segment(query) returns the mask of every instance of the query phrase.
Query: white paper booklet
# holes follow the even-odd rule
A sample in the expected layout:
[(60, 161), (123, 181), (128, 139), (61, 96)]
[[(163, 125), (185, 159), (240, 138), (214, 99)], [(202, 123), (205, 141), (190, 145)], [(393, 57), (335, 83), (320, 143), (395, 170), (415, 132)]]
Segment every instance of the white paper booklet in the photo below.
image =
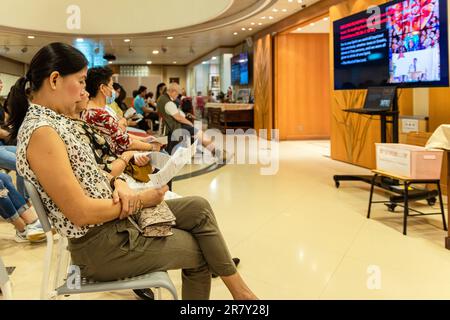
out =
[(198, 144), (198, 139), (188, 148), (179, 148), (170, 158), (164, 166), (158, 173), (150, 175), (149, 176), (155, 188), (160, 188), (165, 185), (175, 177), (181, 170), (191, 159), (195, 154), (196, 149)]
[[(138, 156), (146, 156), (150, 157), (150, 162), (153, 167), (160, 170), (158, 173), (150, 175), (149, 176), (151, 180), (147, 185), (148, 188), (159, 188), (165, 185), (177, 175), (180, 171), (195, 155), (198, 144), (198, 139), (188, 148), (180, 147), (173, 156), (159, 152), (146, 152), (135, 154), (135, 158)], [(143, 188), (142, 184), (135, 185), (131, 186), (129, 181), (129, 185), (133, 188)]]
[(160, 137), (156, 138), (152, 136), (150, 136), (144, 141), (148, 143), (157, 142), (163, 146), (168, 144), (168, 136)]
[(136, 114), (136, 110), (134, 108), (130, 108), (124, 113), (124, 117), (128, 119), (132, 117), (132, 116)]

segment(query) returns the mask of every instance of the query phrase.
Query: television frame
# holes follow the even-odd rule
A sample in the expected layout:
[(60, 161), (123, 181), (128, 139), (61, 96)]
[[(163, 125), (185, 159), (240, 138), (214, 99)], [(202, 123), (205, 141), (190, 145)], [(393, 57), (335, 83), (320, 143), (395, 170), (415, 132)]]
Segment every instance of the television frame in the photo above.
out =
[[(441, 64), (440, 66), (441, 70), (447, 70), (447, 77), (441, 77), (441, 81), (411, 82), (390, 83), (388, 82), (375, 84), (378, 86), (394, 86), (399, 89), (404, 88), (422, 88), (445, 87), (450, 87), (450, 81), (449, 50), (448, 36), (449, 38), (448, 19), (448, 7), (447, 0), (439, 0), (439, 9), (440, 15), (439, 19), (440, 41), (440, 50)], [(336, 52), (338, 41), (336, 36), (340, 33), (336, 30), (339, 25), (357, 20), (356, 17), (360, 15), (368, 14), (366, 10), (348, 16), (333, 22), (333, 44), (334, 66), (333, 70), (334, 74), (334, 90), (338, 91), (341, 90), (355, 90), (366, 89), (370, 86), (357, 86), (351, 89), (347, 88), (341, 88), (336, 86), (336, 63), (337, 57)], [(386, 8), (405, 1), (406, 0), (393, 0), (378, 6), (381, 8), (381, 12), (384, 12)], [(389, 77), (389, 64), (391, 60), (389, 56), (387, 63), (387, 80)]]

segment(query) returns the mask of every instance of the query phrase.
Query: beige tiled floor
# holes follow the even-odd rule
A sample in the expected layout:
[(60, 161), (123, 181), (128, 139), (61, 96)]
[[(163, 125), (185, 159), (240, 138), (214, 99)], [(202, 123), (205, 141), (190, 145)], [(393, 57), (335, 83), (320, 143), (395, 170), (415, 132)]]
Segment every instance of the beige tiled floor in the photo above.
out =
[[(332, 178), (333, 174), (367, 173), (366, 170), (328, 159), (329, 143), (322, 141), (306, 141), (301, 142), (283, 142), (280, 146), (280, 170), (276, 176), (260, 176), (259, 166), (243, 165), (230, 165), (215, 172), (199, 177), (174, 183), (175, 191), (182, 195), (200, 195), (209, 199), (212, 204), (233, 256), (241, 258), (240, 272), (257, 295), (264, 299), (416, 299), (423, 298), (450, 299), (450, 252), (443, 247), (446, 234), (438, 217), (410, 219), (408, 237), (402, 235), (402, 215), (390, 213), (381, 205), (375, 205), (372, 220), (367, 220), (368, 185), (361, 183), (343, 183), (340, 189), (335, 188)], [(12, 226), (0, 222), (0, 254), (7, 265), (17, 267), (12, 277), (15, 298), (34, 299), (38, 297), (44, 245), (18, 245), (10, 240), (14, 234)], [(130, 291), (104, 294), (84, 295), (80, 299), (136, 299)], [(212, 287), (211, 299), (231, 299), (230, 295), (220, 280), (215, 278)], [(368, 271), (374, 265), (380, 272), (380, 290), (369, 290), (367, 283), (372, 278)], [(181, 286), (179, 271), (172, 271), (170, 274), (179, 291)], [(378, 192), (377, 198), (382, 198), (385, 194)]]

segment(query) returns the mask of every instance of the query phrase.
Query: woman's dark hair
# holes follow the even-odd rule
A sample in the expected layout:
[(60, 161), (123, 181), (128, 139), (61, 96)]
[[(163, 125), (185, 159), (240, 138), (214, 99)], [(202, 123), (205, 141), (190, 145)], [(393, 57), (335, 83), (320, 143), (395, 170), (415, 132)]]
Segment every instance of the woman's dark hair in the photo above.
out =
[(165, 93), (163, 91), (161, 94), (160, 90), (161, 92), (161, 88), (166, 87), (166, 84), (165, 83), (162, 83), (158, 84), (158, 85), (156, 89), (156, 100), (154, 101), (158, 101), (159, 97), (163, 94)]
[(138, 90), (134, 90), (132, 94), (134, 99), (135, 98), (137, 97), (139, 93), (138, 94)]
[(145, 98), (148, 99), (150, 99), (148, 98), (152, 99), (154, 95), (153, 92), (149, 92), (149, 94), (148, 92)]
[(113, 71), (108, 67), (96, 67), (88, 70), (86, 82), (86, 90), (89, 94), (92, 99), (97, 96), (99, 92), (101, 84), (108, 85), (113, 75)]
[(31, 93), (40, 90), (45, 80), (54, 72), (58, 72), (62, 77), (79, 72), (85, 68), (89, 63), (81, 51), (67, 44), (61, 43), (52, 43), (40, 49), (33, 58), (29, 66), (29, 70), (25, 77), (20, 78), (11, 89), (10, 96), (8, 100), (8, 111), (10, 115), (8, 126), (11, 126), (11, 138), (15, 139), (28, 110), (29, 104), (29, 97), (26, 92), (28, 82), (30, 86)]
[(139, 95), (146, 91), (147, 89), (148, 88), (144, 86), (140, 86), (137, 92), (138, 92), (138, 96)]
[(125, 99), (127, 94), (123, 87), (118, 83), (114, 83), (113, 86), (114, 90), (118, 91), (120, 88), (120, 92), (118, 96), (115, 101), (118, 104), (119, 108)]

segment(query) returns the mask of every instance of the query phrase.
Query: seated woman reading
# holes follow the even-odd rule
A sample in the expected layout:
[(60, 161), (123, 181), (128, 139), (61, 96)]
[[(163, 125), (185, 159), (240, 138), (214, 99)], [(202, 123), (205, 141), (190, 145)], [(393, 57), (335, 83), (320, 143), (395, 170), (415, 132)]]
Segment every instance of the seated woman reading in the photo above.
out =
[[(74, 121), (64, 115), (72, 113), (76, 102), (82, 100), (87, 72), (87, 60), (81, 52), (67, 44), (53, 43), (44, 47), (33, 57), (26, 77), (20, 78), (12, 89), (11, 100), (11, 135), (19, 138), (17, 163), (18, 171), (36, 187), (48, 212), (51, 221), (59, 233), (68, 238), (73, 263), (79, 266), (84, 277), (100, 281), (110, 281), (163, 270), (182, 269), (183, 286), (182, 291), (183, 299), (209, 299), (212, 271), (220, 276), (235, 299), (257, 299), (241, 278), (234, 265), (209, 203), (203, 198), (193, 197), (167, 201), (167, 205), (176, 217), (176, 223), (172, 236), (156, 238), (145, 238), (127, 218), (144, 210), (160, 204), (163, 200), (167, 187), (158, 190), (152, 189), (137, 193), (129, 189), (125, 181), (108, 176), (100, 170), (90, 147), (73, 128)], [(32, 100), (28, 101), (25, 91), (29, 83), (32, 91)]]

